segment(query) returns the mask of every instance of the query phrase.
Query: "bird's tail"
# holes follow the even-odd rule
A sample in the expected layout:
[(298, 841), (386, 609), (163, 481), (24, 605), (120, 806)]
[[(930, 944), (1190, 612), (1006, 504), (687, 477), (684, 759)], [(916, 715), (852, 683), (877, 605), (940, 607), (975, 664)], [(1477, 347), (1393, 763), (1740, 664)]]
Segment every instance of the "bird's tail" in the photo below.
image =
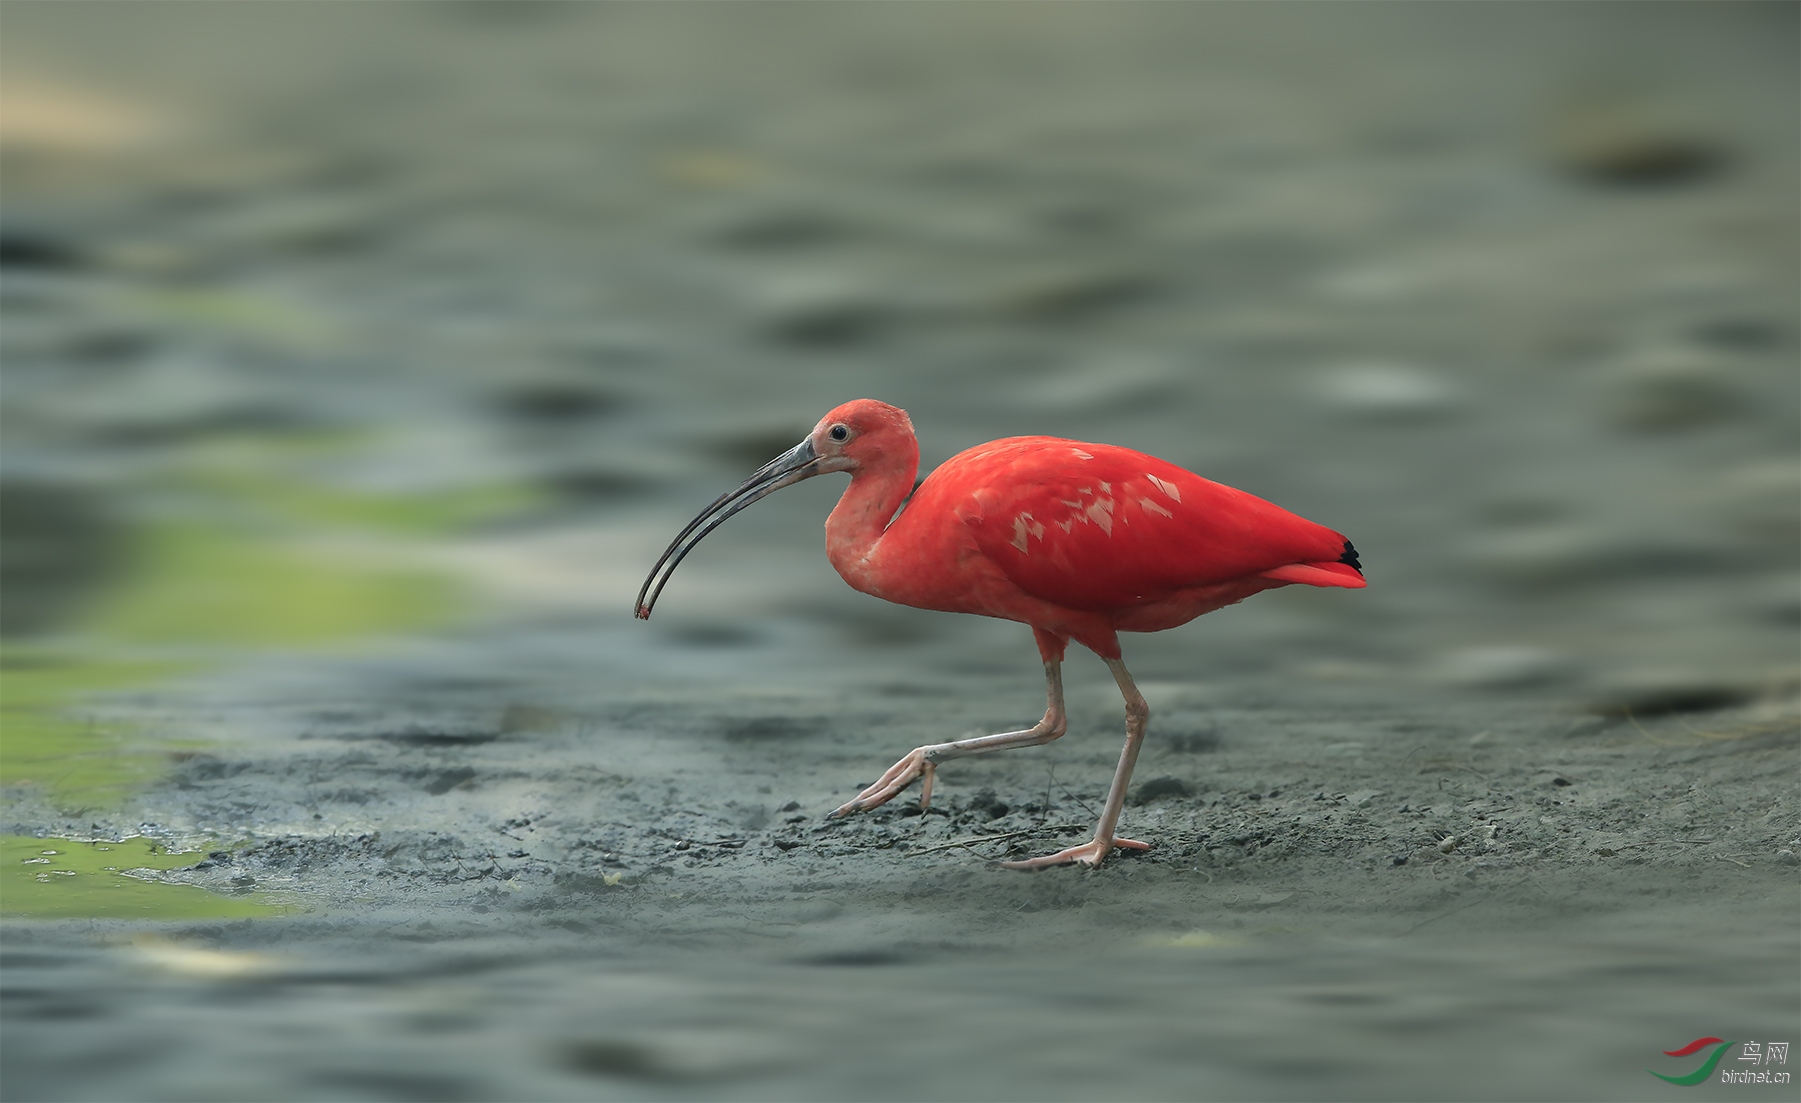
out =
[(1262, 572), (1260, 577), (1288, 583), (1296, 583), (1322, 587), (1363, 588), (1368, 584), (1358, 569), (1345, 562), (1313, 562), (1289, 565)]

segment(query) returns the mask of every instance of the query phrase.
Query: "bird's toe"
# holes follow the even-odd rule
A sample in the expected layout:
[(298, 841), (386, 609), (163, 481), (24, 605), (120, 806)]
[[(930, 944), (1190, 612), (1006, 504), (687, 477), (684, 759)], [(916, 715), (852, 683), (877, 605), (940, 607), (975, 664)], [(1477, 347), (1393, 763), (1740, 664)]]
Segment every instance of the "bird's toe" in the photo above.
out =
[(1091, 869), (1098, 868), (1114, 848), (1142, 850), (1150, 848), (1150, 844), (1135, 840), (1122, 838), (1115, 838), (1106, 844), (1098, 839), (1048, 855), (1036, 858), (996, 863), (1000, 868), (1020, 870), (1035, 870), (1058, 865), (1075, 864)]

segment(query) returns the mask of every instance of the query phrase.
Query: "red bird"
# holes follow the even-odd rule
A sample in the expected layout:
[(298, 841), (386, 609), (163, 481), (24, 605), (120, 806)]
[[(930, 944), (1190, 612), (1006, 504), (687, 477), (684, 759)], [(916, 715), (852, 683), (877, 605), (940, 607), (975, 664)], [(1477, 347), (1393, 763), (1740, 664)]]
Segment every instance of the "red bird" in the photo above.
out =
[(773, 460), (690, 522), (659, 559), (637, 597), (636, 616), (645, 620), (676, 566), (699, 541), (733, 514), (782, 487), (828, 472), (848, 472), (852, 481), (825, 524), (828, 558), (854, 589), (903, 605), (1009, 619), (1031, 625), (1046, 671), (1048, 708), (1031, 729), (917, 747), (832, 817), (880, 806), (923, 777), (921, 806), (928, 806), (937, 765), (969, 754), (1052, 742), (1067, 731), (1060, 667), (1070, 638), (1105, 659), (1125, 699), (1127, 740), (1092, 841), (1046, 856), (1002, 865), (1022, 870), (1072, 862), (1095, 868), (1117, 847), (1145, 850), (1149, 845), (1115, 834), (1150, 712), (1121, 659), (1117, 633), (1167, 630), (1261, 591), (1295, 583), (1355, 589), (1366, 585), (1355, 550), (1344, 536), (1239, 490), (1212, 482), (1167, 462), (1126, 448), (1047, 437), (1005, 438), (958, 453), (914, 490), (919, 453), (914, 430), (904, 410), (864, 398), (829, 411), (802, 443)]

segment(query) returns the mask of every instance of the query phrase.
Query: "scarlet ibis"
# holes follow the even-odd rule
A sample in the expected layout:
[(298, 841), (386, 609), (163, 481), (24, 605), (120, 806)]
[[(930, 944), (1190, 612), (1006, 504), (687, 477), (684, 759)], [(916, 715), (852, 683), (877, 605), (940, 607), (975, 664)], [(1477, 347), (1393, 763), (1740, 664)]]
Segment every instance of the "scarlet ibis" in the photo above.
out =
[(913, 426), (903, 409), (863, 398), (830, 410), (803, 441), (714, 501), (680, 532), (658, 560), (637, 597), (636, 616), (645, 620), (672, 573), (689, 551), (728, 518), (778, 489), (827, 472), (849, 472), (850, 484), (825, 523), (827, 556), (840, 575), (856, 590), (902, 605), (1015, 620), (1031, 627), (1044, 665), (1048, 702), (1043, 719), (1028, 729), (917, 747), (831, 816), (838, 817), (880, 806), (922, 778), (921, 806), (928, 807), (937, 765), (966, 755), (1051, 742), (1068, 730), (1060, 668), (1072, 638), (1105, 660), (1125, 700), (1126, 741), (1092, 841), (1047, 856), (1000, 864), (1029, 870), (1069, 862), (1096, 868), (1116, 848), (1146, 849), (1149, 844), (1115, 835), (1150, 711), (1122, 660), (1117, 633), (1163, 631), (1267, 589), (1294, 584), (1355, 589), (1366, 586), (1356, 551), (1344, 536), (1237, 489), (1213, 482), (1163, 460), (1123, 447), (1047, 437), (1014, 437), (976, 446), (951, 458), (915, 489), (919, 452)]

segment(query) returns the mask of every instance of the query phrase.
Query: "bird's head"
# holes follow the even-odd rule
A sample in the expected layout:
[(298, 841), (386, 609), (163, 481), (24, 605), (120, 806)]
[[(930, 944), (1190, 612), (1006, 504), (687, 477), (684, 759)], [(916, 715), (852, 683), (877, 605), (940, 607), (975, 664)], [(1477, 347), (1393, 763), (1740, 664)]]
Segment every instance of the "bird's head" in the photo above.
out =
[(854, 472), (897, 455), (909, 455), (917, 461), (917, 447), (914, 429), (906, 412), (894, 406), (873, 399), (858, 399), (836, 407), (818, 422), (801, 447), (811, 446), (815, 456), (816, 474), (834, 471)]
[(885, 462), (890, 465), (905, 463), (910, 478), (919, 455), (914, 430), (905, 411), (874, 399), (858, 399), (838, 406), (826, 414), (802, 442), (758, 469), (744, 483), (715, 500), (680, 532), (656, 563), (636, 598), (635, 616), (647, 620), (659, 595), (678, 564), (702, 540), (729, 517), (779, 489), (827, 472), (857, 473)]

